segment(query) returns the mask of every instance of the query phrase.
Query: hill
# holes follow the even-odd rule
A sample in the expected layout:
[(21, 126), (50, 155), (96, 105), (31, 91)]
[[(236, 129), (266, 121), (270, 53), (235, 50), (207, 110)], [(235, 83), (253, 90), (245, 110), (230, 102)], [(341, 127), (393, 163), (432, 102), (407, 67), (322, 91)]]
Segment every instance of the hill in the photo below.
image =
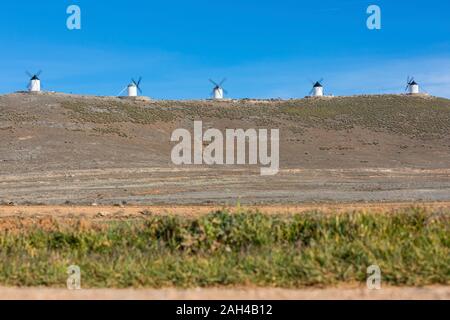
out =
[[(227, 203), (241, 201), (251, 203), (305, 202), (318, 201), (379, 201), (450, 200), (450, 100), (436, 97), (393, 95), (344, 97), (279, 101), (236, 100), (219, 102), (207, 101), (134, 101), (108, 97), (92, 97), (56, 94), (31, 95), (23, 93), (0, 96), (0, 177), (0, 201), (20, 203), (112, 203), (125, 201), (129, 203)], [(222, 130), (229, 128), (255, 128), (280, 129), (280, 173), (274, 177), (260, 177), (256, 167), (196, 166), (176, 167), (171, 163), (170, 154), (174, 144), (170, 142), (171, 133), (178, 128), (192, 129), (194, 120), (202, 120), (204, 127)]]

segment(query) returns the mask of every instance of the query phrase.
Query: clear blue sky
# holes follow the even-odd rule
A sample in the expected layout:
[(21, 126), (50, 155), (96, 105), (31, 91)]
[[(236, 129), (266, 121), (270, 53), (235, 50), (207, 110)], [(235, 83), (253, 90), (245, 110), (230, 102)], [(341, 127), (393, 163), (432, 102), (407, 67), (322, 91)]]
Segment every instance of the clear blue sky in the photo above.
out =
[[(0, 12), (0, 39), (2, 44), (0, 52), (0, 94), (25, 89), (28, 80), (25, 71), (45, 70), (41, 77), (45, 90), (97, 95), (116, 95), (134, 77), (143, 76), (144, 94), (156, 98), (173, 99), (206, 98), (211, 90), (208, 78), (219, 80), (227, 76), (226, 89), (236, 98), (251, 97), (260, 98), (275, 97), (290, 98), (305, 96), (310, 89), (310, 81), (324, 77), (326, 92), (338, 95), (399, 92), (403, 90), (407, 75), (414, 75), (427, 92), (450, 98), (450, 1), (446, 0), (341, 0), (304, 1), (290, 0), (167, 1), (159, 0), (110, 1), (102, 0), (32, 0), (26, 1), (3, 1)], [(379, 32), (366, 29), (366, 10), (369, 4), (378, 4), (382, 10), (382, 28)], [(82, 12), (82, 30), (70, 32), (66, 27), (66, 8), (72, 4), (80, 5)]]

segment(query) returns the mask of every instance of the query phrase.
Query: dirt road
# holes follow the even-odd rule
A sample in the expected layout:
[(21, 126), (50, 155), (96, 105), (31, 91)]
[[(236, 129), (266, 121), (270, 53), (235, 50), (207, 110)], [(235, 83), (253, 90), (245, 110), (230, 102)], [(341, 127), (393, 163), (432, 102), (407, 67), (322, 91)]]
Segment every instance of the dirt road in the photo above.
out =
[(361, 299), (366, 300), (390, 300), (394, 299), (409, 300), (450, 300), (450, 287), (435, 286), (437, 287), (411, 288), (383, 288), (379, 290), (369, 290), (365, 288), (340, 288), (318, 289), (291, 290), (267, 288), (233, 289), (218, 289), (220, 288), (181, 290), (172, 289), (154, 290), (135, 290), (131, 289), (119, 290), (104, 289), (71, 291), (64, 289), (29, 288), (0, 288), (0, 300), (11, 299), (40, 300), (82, 300), (86, 299), (91, 300), (167, 300), (262, 300), (326, 300), (330, 299), (345, 300)]
[(207, 214), (224, 208), (232, 212), (236, 212), (236, 210), (257, 210), (266, 214), (285, 214), (300, 213), (317, 210), (326, 213), (335, 213), (353, 211), (387, 212), (410, 207), (414, 205), (435, 210), (450, 209), (450, 202), (417, 202), (415, 203), (374, 203), (370, 204), (354, 203), (328, 204), (275, 205), (249, 206), (238, 207), (234, 206), (207, 205), (201, 206), (172, 205), (164, 206), (0, 206), (0, 219), (17, 218), (51, 217), (64, 219), (67, 218), (83, 218), (104, 220), (122, 218), (130, 219), (137, 218), (147, 215), (177, 215), (181, 216), (194, 217)]

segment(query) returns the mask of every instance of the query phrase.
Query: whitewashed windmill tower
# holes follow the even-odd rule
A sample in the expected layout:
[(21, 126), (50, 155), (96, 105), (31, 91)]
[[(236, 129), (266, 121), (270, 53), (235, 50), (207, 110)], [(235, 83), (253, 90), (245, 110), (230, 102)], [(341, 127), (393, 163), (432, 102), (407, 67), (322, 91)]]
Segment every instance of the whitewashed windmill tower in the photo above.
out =
[(137, 82), (133, 79), (132, 80), (130, 84), (122, 90), (119, 94), (119, 97), (125, 91), (127, 91), (127, 96), (130, 97), (137, 97), (139, 92), (141, 95), (142, 93), (142, 91), (140, 87), (140, 84), (142, 80), (142, 78), (141, 76)]
[(28, 88), (29, 92), (40, 92), (41, 90), (41, 82), (39, 78), (40, 74), (41, 76), (42, 71), (40, 71), (33, 75), (31, 73), (27, 72), (26, 73), (30, 78), (30, 83), (29, 81)]
[(414, 80), (414, 77), (409, 77), (408, 75), (407, 81), (407, 85), (405, 90), (410, 94), (419, 94), (420, 92), (419, 84)]
[(212, 92), (212, 96), (214, 100), (223, 100), (224, 98), (224, 93), (227, 94), (229, 93), (223, 88), (223, 84), (225, 83), (226, 79), (223, 79), (219, 84), (214, 81), (210, 79), (209, 81), (214, 85), (214, 87)]
[(315, 84), (313, 81), (313, 87), (309, 94), (313, 97), (323, 97), (324, 95), (324, 89), (321, 83), (323, 82), (323, 79), (320, 80), (315, 82)]

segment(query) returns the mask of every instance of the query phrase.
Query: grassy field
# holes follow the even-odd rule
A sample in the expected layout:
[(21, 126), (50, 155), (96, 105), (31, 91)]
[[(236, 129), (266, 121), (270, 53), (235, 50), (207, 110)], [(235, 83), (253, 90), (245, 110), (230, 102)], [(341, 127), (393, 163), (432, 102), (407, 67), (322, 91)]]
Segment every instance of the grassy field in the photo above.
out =
[(67, 266), (79, 265), (82, 273), (82, 287), (87, 288), (105, 287), (110, 288), (146, 287), (157, 288), (165, 287), (256, 286), (295, 288), (336, 285), (348, 283), (365, 283), (367, 266), (377, 265), (381, 268), (383, 285), (414, 286), (439, 284), (450, 285), (450, 212), (434, 212), (418, 208), (412, 208), (393, 213), (351, 212), (333, 215), (316, 212), (293, 215), (271, 215), (243, 211), (232, 214), (222, 211), (195, 218), (176, 216), (155, 216), (149, 212), (141, 218), (118, 220), (92, 220), (72, 218), (13, 218), (0, 222), (0, 286), (40, 286), (65, 287)]

